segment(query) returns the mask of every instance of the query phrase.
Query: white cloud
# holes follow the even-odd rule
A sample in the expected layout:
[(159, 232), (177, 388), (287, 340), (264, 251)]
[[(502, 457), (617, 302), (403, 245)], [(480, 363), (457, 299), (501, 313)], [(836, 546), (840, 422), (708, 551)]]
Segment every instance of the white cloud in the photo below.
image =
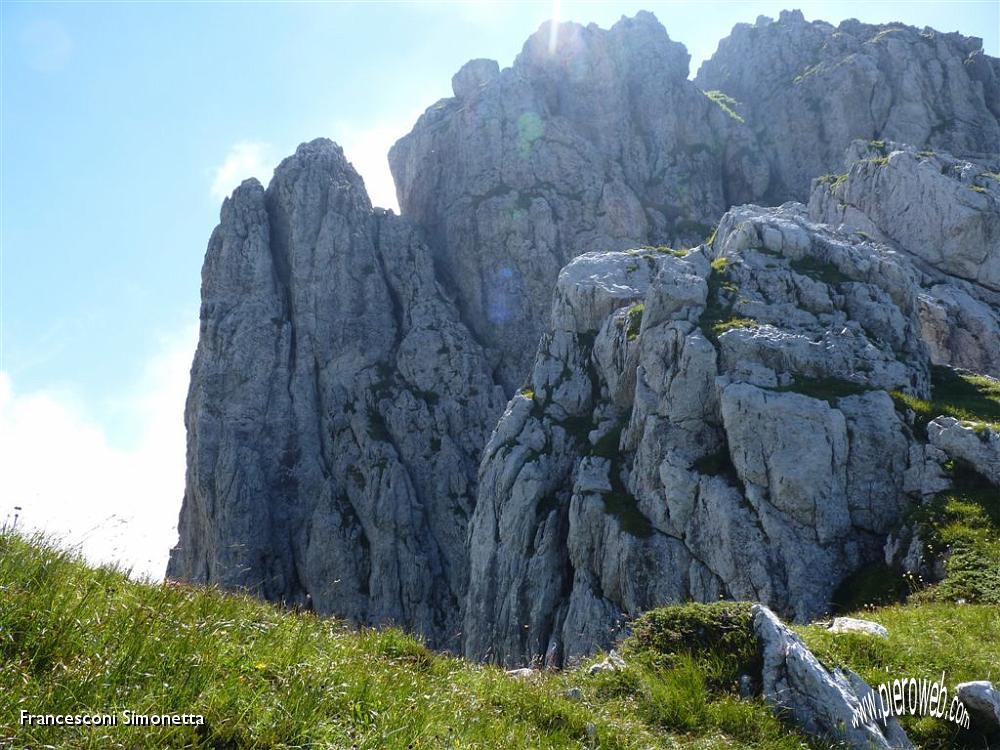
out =
[(226, 198), (242, 181), (254, 176), (266, 186), (274, 167), (273, 150), (270, 144), (257, 141), (239, 141), (232, 146), (223, 162), (215, 171), (211, 188), (212, 197), (220, 201)]
[(0, 372), (0, 506), (0, 522), (19, 516), (18, 529), (44, 531), (65, 546), (77, 547), (93, 563), (118, 563), (140, 575), (162, 578), (169, 549), (177, 540), (176, 524), (184, 486), (185, 448), (183, 409), (197, 331), (193, 328), (169, 342), (147, 364), (144, 375), (125, 403), (140, 426), (137, 438), (129, 448), (113, 448), (104, 426), (83, 411), (71, 394), (48, 391), (18, 394), (8, 372)]

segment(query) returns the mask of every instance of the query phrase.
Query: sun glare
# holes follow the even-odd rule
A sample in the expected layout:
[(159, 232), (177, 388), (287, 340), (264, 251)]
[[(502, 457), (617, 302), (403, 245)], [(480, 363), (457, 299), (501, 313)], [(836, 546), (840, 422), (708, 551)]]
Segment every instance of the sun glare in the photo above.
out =
[(561, 19), (561, 0), (553, 0), (553, 4), (549, 30), (549, 53), (554, 54), (556, 48), (557, 42), (558, 26)]

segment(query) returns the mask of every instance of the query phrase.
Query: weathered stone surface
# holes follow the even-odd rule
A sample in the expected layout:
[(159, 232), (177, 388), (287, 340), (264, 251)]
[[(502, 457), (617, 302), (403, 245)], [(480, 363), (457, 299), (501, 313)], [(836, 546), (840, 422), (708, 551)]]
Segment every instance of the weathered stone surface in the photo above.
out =
[(964, 423), (952, 417), (941, 416), (931, 421), (926, 428), (931, 443), (952, 458), (962, 460), (991, 482), (1000, 488), (1000, 434), (995, 429), (976, 424)]
[(559, 277), (548, 330), (543, 334), (530, 381), (510, 403), (483, 455), (477, 504), (470, 530), (470, 584), (465, 616), (467, 656), (522, 664), (552, 653), (568, 661), (610, 642), (626, 618), (665, 603), (726, 597), (763, 601), (801, 620), (827, 612), (831, 595), (842, 576), (882, 557), (887, 536), (915, 495), (905, 489), (914, 472), (926, 474), (926, 458), (886, 391), (928, 392), (928, 358), (920, 337), (913, 269), (902, 256), (854, 236), (839, 235), (808, 221), (803, 206), (790, 204), (777, 209), (741, 207), (724, 216), (712, 247), (700, 247), (683, 256), (651, 250), (581, 255)]
[(502, 406), (502, 393), (489, 376), (484, 356), (438, 284), (431, 258), (417, 231), (394, 215), (373, 212), (360, 179), (333, 143), (321, 140), (305, 144), (279, 166), (266, 192), (255, 180), (244, 183), (223, 206), (220, 224), (211, 238), (203, 273), (201, 333), (185, 415), (189, 435), (187, 487), (180, 522), (180, 542), (171, 555), (170, 577), (249, 589), (271, 599), (304, 605), (366, 623), (396, 622), (443, 646), (455, 642), (467, 574), (465, 526), (472, 509), (478, 451)]
[(957, 696), (969, 711), (972, 728), (987, 735), (1000, 735), (1000, 694), (989, 681), (975, 681), (962, 683), (956, 686), (956, 692)]
[(835, 669), (831, 672), (824, 668), (796, 634), (791, 631), (766, 607), (755, 605), (753, 609), (753, 628), (763, 647), (762, 690), (764, 699), (781, 715), (786, 716), (808, 734), (837, 742), (838, 746), (867, 750), (874, 748), (899, 749), (913, 747), (896, 719), (891, 716), (883, 726), (873, 719), (855, 726), (855, 713), (871, 689), (860, 677), (849, 670)]
[(1000, 373), (1000, 181), (996, 167), (960, 160), (942, 152), (918, 151), (909, 146), (883, 141), (875, 143), (855, 142), (848, 151), (849, 170), (844, 176), (819, 178), (814, 184), (809, 205), (811, 219), (849, 230), (855, 230), (887, 243), (907, 254), (920, 274), (920, 315), (923, 334), (934, 362), (996, 375)]
[(883, 638), (888, 638), (888, 632), (886, 628), (878, 623), (866, 620), (848, 617), (835, 617), (830, 628), (831, 632), (838, 633), (858, 633), (875, 636)]
[[(810, 219), (801, 205), (735, 207), (722, 218), (712, 243), (686, 254), (641, 245), (697, 245), (730, 206), (769, 196), (799, 195), (799, 182), (828, 170), (851, 136), (932, 134), (914, 138), (967, 155), (995, 144), (1000, 68), (962, 37), (844, 24), (840, 33), (791, 15), (756, 32), (735, 31), (712, 73), (765, 89), (790, 71), (818, 64), (787, 92), (758, 90), (740, 106), (703, 93), (687, 77), (688, 55), (647, 12), (605, 30), (569, 24), (539, 29), (510, 68), (474, 59), (452, 78), (454, 96), (431, 106), (389, 156), (406, 220), (372, 208), (357, 174), (328, 140), (305, 144), (279, 167), (268, 189), (251, 180), (226, 201), (204, 263), (201, 334), (185, 416), (189, 436), (187, 486), (170, 576), (236, 588), (365, 623), (397, 623), (439, 645), (511, 664), (557, 665), (609, 645), (628, 617), (659, 604), (724, 597), (759, 600), (798, 620), (822, 615), (840, 578), (883, 555), (910, 557), (919, 540), (889, 537), (910, 502), (946, 487), (940, 448), (921, 444), (886, 392), (929, 395), (928, 359), (992, 373), (1000, 366), (995, 256), (996, 187), (973, 162), (891, 146), (880, 168), (855, 164), (843, 186), (823, 183)], [(746, 77), (719, 61), (744, 44), (748, 72), (763, 65), (757, 36), (778, 40), (777, 77)], [(911, 196), (931, 208), (900, 228), (890, 218)], [(927, 125), (926, 97), (938, 97), (936, 115), (954, 122)], [(816, 96), (825, 131), (801, 114)], [(855, 101), (874, 94), (871, 129)]]
[(390, 161), (403, 213), (426, 227), (437, 262), (462, 315), (486, 350), (509, 394), (522, 383), (546, 319), (556, 276), (569, 259), (584, 252), (622, 249), (648, 242), (694, 244), (705, 238), (727, 207), (762, 194), (768, 182), (767, 165), (758, 157), (748, 130), (688, 81), (688, 54), (682, 45), (672, 41), (653, 15), (643, 12), (606, 30), (569, 23), (559, 25), (553, 37), (547, 24), (528, 40), (512, 67), (496, 72), (495, 62), (478, 60), (466, 65), (452, 81), (456, 97), (435, 103), (391, 150)]
[(739, 23), (699, 71), (695, 82), (704, 90), (720, 90), (736, 100), (771, 164), (772, 178), (769, 193), (760, 197), (770, 203), (807, 199), (811, 180), (825, 173), (842, 172), (844, 150), (853, 139), (891, 139), (922, 148), (942, 149), (961, 156), (993, 156), (1000, 152), (1000, 99), (997, 95), (1000, 61), (982, 54), (982, 39), (895, 24), (869, 25), (850, 18), (836, 26), (822, 21), (806, 22), (800, 11), (783, 11), (777, 22), (761, 16), (755, 24)]

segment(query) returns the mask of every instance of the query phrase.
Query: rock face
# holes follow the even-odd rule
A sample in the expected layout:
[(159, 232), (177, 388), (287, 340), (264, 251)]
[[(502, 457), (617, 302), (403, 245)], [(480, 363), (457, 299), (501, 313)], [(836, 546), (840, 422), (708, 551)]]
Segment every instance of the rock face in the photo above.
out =
[(454, 97), (435, 103), (389, 153), (402, 213), (426, 227), (444, 281), (509, 393), (522, 384), (548, 313), (552, 289), (560, 269), (573, 257), (587, 251), (622, 249), (647, 242), (695, 244), (705, 239), (728, 206), (762, 195), (769, 181), (767, 165), (758, 156), (748, 129), (687, 79), (689, 55), (648, 12), (603, 29), (572, 24), (544, 25), (525, 45), (512, 67), (501, 71), (495, 62), (475, 59), (453, 78)]
[(913, 747), (895, 716), (890, 717), (882, 727), (874, 718), (855, 726), (855, 713), (871, 690), (861, 677), (849, 670), (835, 669), (831, 672), (824, 668), (796, 634), (792, 632), (767, 608), (757, 605), (753, 611), (753, 629), (763, 647), (762, 690), (764, 699), (808, 734), (834, 741), (837, 746), (865, 750), (876, 748), (899, 750)]
[(841, 176), (815, 180), (809, 204), (811, 219), (862, 232), (905, 252), (920, 272), (920, 315), (923, 333), (934, 362), (1000, 376), (1000, 154), (993, 156), (998, 162), (976, 163), (957, 159), (943, 152), (919, 151), (905, 145), (882, 141), (872, 143), (857, 141), (848, 150), (849, 171)]
[(185, 416), (189, 436), (187, 486), (180, 522), (180, 542), (171, 555), (168, 576), (254, 591), (268, 598), (345, 616), (360, 623), (401, 623), (440, 645), (454, 643), (466, 580), (465, 526), (472, 509), (478, 451), (503, 404), (503, 395), (489, 377), (483, 354), (438, 284), (431, 257), (419, 234), (406, 220), (373, 212), (360, 179), (332, 142), (320, 140), (305, 144), (279, 166), (267, 191), (256, 181), (246, 181), (222, 207), (221, 220), (210, 242), (203, 273), (201, 329)]
[[(1000, 69), (971, 39), (903, 28), (808, 24), (795, 14), (737, 29), (699, 76), (710, 94), (688, 80), (688, 55), (647, 12), (605, 30), (571, 24), (541, 28), (507, 70), (483, 58), (466, 64), (452, 79), (454, 96), (432, 106), (389, 154), (404, 219), (371, 207), (360, 178), (332, 142), (313, 140), (281, 164), (267, 188), (248, 180), (224, 204), (203, 269), (201, 331), (185, 415), (188, 432), (187, 484), (169, 576), (234, 588), (363, 623), (401, 625), (439, 646), (514, 665), (563, 663), (609, 643), (628, 617), (664, 603), (728, 597), (761, 601), (800, 620), (824, 613), (841, 578), (884, 555), (887, 537), (911, 502), (945, 487), (945, 452), (971, 451), (967, 438), (942, 422), (935, 447), (922, 444), (888, 392), (928, 397), (930, 361), (995, 373), (1000, 370), (998, 186), (979, 152), (997, 152)], [(891, 144), (854, 146), (848, 175), (816, 182), (809, 207), (740, 205), (774, 196), (804, 198), (808, 181), (838, 164), (851, 137), (891, 136), (950, 149), (961, 158)], [(901, 555), (921, 545), (900, 535), (888, 545)]]
[(761, 16), (754, 25), (738, 24), (699, 71), (695, 82), (704, 90), (719, 90), (738, 101), (771, 166), (772, 178), (766, 200), (771, 204), (790, 199), (806, 201), (812, 179), (828, 172), (842, 172), (844, 151), (853, 139), (891, 139), (922, 148), (942, 149), (963, 157), (993, 156), (1000, 152), (1000, 60), (983, 55), (981, 39), (894, 24), (873, 26), (851, 19), (836, 26), (820, 21), (806, 22), (800, 11), (783, 11), (778, 21)]
[(952, 417), (941, 416), (931, 421), (926, 428), (931, 443), (952, 458), (963, 461), (992, 483), (1000, 487), (1000, 431), (981, 425), (965, 424)]
[(974, 728), (984, 734), (1000, 738), (1000, 694), (989, 681), (974, 681), (960, 684), (956, 686), (956, 694), (968, 710), (974, 723)]
[(796, 618), (809, 619), (827, 611), (832, 590), (849, 571), (880, 557), (886, 536), (910, 502), (906, 477), (924, 457), (886, 390), (928, 394), (928, 357), (919, 336), (914, 271), (905, 258), (859, 237), (840, 236), (808, 221), (800, 204), (773, 209), (742, 207), (724, 216), (713, 244), (682, 256), (654, 250), (588, 254), (573, 260), (559, 276), (549, 330), (543, 334), (529, 384), (510, 403), (485, 449), (470, 536), (470, 587), (465, 613), (465, 655), (511, 663), (571, 660), (611, 640), (624, 619), (665, 603), (731, 598), (764, 601)]

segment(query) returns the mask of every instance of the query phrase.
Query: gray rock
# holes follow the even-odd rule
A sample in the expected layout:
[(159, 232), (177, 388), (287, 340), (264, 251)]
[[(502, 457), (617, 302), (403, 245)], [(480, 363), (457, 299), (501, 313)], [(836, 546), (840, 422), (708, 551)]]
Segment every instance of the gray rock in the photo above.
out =
[(279, 166), (266, 192), (255, 180), (244, 183), (223, 205), (220, 225), (212, 235), (203, 272), (201, 328), (185, 416), (188, 433), (188, 469), (178, 545), (171, 554), (169, 577), (249, 590), (266, 597), (373, 624), (393, 622), (423, 635), (434, 645), (455, 647), (467, 577), (466, 522), (472, 510), (478, 452), (502, 407), (502, 392), (493, 384), (484, 355), (440, 287), (432, 259), (416, 228), (391, 214), (373, 212), (360, 179), (335, 144), (321, 140), (305, 144)]
[(497, 72), (495, 62), (479, 60), (468, 63), (453, 79), (455, 98), (442, 100), (426, 111), (412, 131), (391, 148), (389, 158), (403, 214), (428, 228), (430, 243), (447, 287), (510, 395), (523, 381), (544, 325), (557, 274), (573, 257), (586, 252), (622, 249), (646, 243), (693, 245), (705, 238), (729, 204), (753, 199), (765, 189), (769, 175), (745, 126), (701, 93), (688, 78), (688, 55), (683, 45), (672, 41), (653, 15), (642, 11), (634, 18), (624, 18), (608, 30), (565, 22), (551, 35), (548, 23), (527, 41), (511, 68)]
[(1000, 734), (1000, 694), (989, 681), (975, 681), (962, 683), (956, 686), (956, 693), (958, 698), (968, 710), (970, 715), (972, 728), (987, 735), (995, 735)]
[(829, 631), (836, 633), (857, 633), (876, 636), (884, 639), (888, 639), (888, 632), (886, 628), (878, 623), (866, 620), (848, 617), (835, 617)]
[(616, 651), (612, 649), (606, 658), (600, 662), (591, 665), (588, 670), (588, 674), (593, 675), (604, 672), (619, 671), (626, 668), (626, 662)]
[(475, 94), (486, 85), (499, 76), (499, 67), (496, 61), (487, 59), (476, 59), (468, 62), (452, 77), (452, 87), (455, 97), (459, 99), (466, 99)]
[(965, 423), (952, 417), (941, 416), (931, 421), (926, 428), (931, 443), (952, 458), (964, 461), (992, 483), (1000, 487), (1000, 432), (992, 428), (972, 423)]
[[(722, 45), (713, 72), (755, 89), (742, 106), (704, 93), (688, 79), (688, 55), (649, 13), (603, 29), (567, 24), (538, 30), (508, 70), (487, 59), (470, 61), (452, 79), (454, 96), (432, 105), (389, 155), (405, 219), (371, 207), (360, 178), (331, 141), (308, 142), (280, 165), (267, 189), (249, 180), (224, 203), (204, 264), (200, 339), (187, 403), (188, 463), (179, 539), (167, 571), (172, 577), (234, 588), (368, 624), (394, 623), (423, 635), (430, 644), (505, 663), (557, 665), (611, 645), (629, 617), (660, 604), (725, 597), (759, 600), (798, 620), (824, 614), (839, 579), (888, 553), (890, 536), (909, 505), (944, 486), (941, 449), (921, 444), (886, 392), (929, 396), (929, 359), (991, 372), (997, 365), (997, 295), (993, 260), (995, 188), (971, 161), (936, 156), (949, 174), (937, 175), (912, 150), (896, 149), (881, 172), (860, 165), (849, 189), (863, 196), (891, 177), (893, 196), (864, 198), (849, 212), (832, 186), (816, 197), (812, 220), (798, 203), (771, 209), (732, 205), (797, 191), (806, 174), (859, 135), (857, 97), (870, 97), (885, 134), (944, 144), (960, 155), (994, 148), (1000, 69), (969, 40), (953, 35), (917, 35), (848, 23), (837, 33), (792, 14)], [(753, 79), (764, 58), (755, 36), (778, 42), (777, 80), (815, 53), (822, 64), (784, 94), (759, 92)], [(909, 196), (914, 183), (927, 192), (934, 219), (900, 229), (888, 221), (895, 192)], [(719, 222), (713, 242), (687, 254), (646, 245), (696, 246)], [(745, 52), (749, 78), (726, 66), (727, 51)], [(816, 96), (826, 132), (801, 115)], [(935, 98), (944, 126), (926, 123), (925, 98)], [(941, 438), (955, 452), (972, 446), (957, 433)]]
[(770, 203), (807, 199), (811, 180), (823, 174), (843, 172), (843, 153), (852, 139), (891, 139), (922, 148), (942, 149), (964, 157), (1000, 154), (1000, 97), (996, 96), (1000, 61), (982, 54), (982, 39), (895, 24), (869, 25), (850, 18), (836, 26), (822, 21), (807, 22), (800, 11), (784, 11), (776, 22), (765, 18), (754, 25), (738, 23), (699, 70), (695, 82), (704, 90), (719, 90), (738, 102), (771, 167), (770, 189), (762, 198)]
[(537, 669), (529, 668), (516, 668), (514, 669), (506, 670), (505, 674), (513, 679), (522, 680), (532, 680), (538, 677), (539, 673)]
[(886, 391), (899, 389), (926, 397), (929, 387), (927, 351), (920, 339), (915, 274), (906, 259), (857, 235), (842, 235), (808, 221), (803, 206), (790, 204), (777, 209), (735, 208), (722, 219), (712, 247), (700, 247), (683, 256), (651, 250), (585, 254), (568, 265), (559, 276), (550, 319), (525, 390), (513, 398), (484, 452), (476, 508), (470, 527), (470, 585), (465, 611), (465, 655), (513, 664), (555, 653), (565, 662), (612, 643), (626, 619), (653, 607), (686, 600), (713, 601), (722, 596), (763, 601), (802, 621), (825, 614), (839, 580), (864, 564), (882, 559), (887, 539), (908, 508), (933, 481), (927, 457)]
[(763, 647), (762, 690), (764, 700), (808, 734), (837, 742), (838, 746), (868, 750), (872, 748), (900, 749), (913, 747), (896, 719), (892, 717), (881, 727), (873, 719), (855, 726), (855, 713), (871, 689), (857, 674), (838, 669), (829, 672), (808, 649), (799, 637), (791, 631), (766, 607), (755, 605), (753, 609), (753, 628)]
[(849, 170), (844, 176), (815, 180), (809, 204), (811, 219), (858, 232), (884, 242), (908, 256), (920, 274), (919, 308), (922, 332), (934, 362), (996, 375), (1000, 374), (1000, 181), (995, 176), (998, 167), (959, 160), (943, 152), (917, 151), (913, 147), (882, 141), (872, 144), (855, 141), (848, 151)]

